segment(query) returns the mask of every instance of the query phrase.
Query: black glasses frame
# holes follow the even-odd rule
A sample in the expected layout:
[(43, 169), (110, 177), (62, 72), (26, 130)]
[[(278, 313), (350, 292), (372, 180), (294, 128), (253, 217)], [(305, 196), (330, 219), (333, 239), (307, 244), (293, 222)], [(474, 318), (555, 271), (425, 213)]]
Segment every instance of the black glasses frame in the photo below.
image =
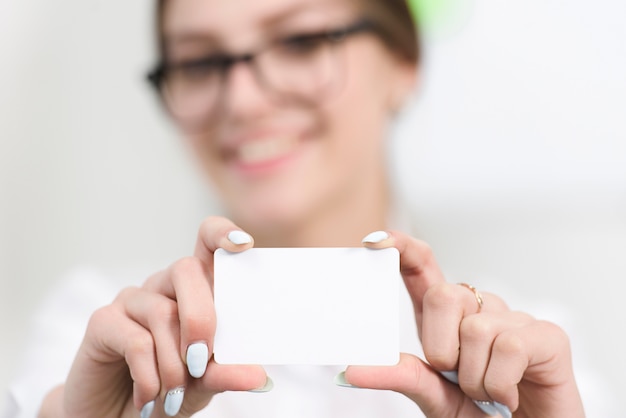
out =
[[(222, 74), (227, 74), (232, 67), (239, 63), (244, 63), (251, 64), (258, 55), (267, 49), (273, 47), (275, 43), (270, 43), (254, 51), (247, 53), (235, 55), (226, 55), (214, 57), (208, 57), (194, 62), (194, 65), (201, 65), (212, 64), (221, 70)], [(334, 43), (338, 43), (350, 36), (362, 32), (375, 30), (375, 26), (370, 20), (362, 19), (355, 23), (342, 28), (331, 30), (314, 35), (303, 35), (303, 38), (310, 39), (319, 39), (324, 38)], [(185, 64), (171, 64), (161, 60), (146, 76), (148, 82), (159, 92), (161, 92), (163, 83), (166, 77), (168, 72), (185, 66)]]

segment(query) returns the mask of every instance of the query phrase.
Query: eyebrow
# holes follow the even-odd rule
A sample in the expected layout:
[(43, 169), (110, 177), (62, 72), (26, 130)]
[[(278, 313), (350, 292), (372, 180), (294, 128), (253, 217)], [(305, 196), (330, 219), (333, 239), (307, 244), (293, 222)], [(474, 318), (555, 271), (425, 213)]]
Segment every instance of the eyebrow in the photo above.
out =
[(194, 30), (188, 30), (175, 35), (170, 35), (164, 34), (163, 39), (164, 45), (166, 50), (173, 45), (199, 44), (200, 43), (204, 44), (209, 43), (214, 44), (218, 44), (217, 38), (208, 33)]

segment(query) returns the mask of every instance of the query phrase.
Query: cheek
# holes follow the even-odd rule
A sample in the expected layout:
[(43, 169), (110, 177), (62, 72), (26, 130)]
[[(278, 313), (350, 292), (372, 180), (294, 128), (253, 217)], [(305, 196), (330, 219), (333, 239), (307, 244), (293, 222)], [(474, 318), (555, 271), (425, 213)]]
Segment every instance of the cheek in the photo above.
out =
[(375, 76), (375, 71), (352, 71), (347, 74), (343, 90), (336, 100), (323, 110), (327, 119), (331, 121), (333, 144), (338, 158), (342, 159), (349, 169), (355, 169), (359, 164), (364, 165), (372, 164), (381, 157), (380, 153), (390, 119), (390, 111), (387, 105), (385, 85), (380, 79)]
[(186, 135), (187, 140), (187, 144), (194, 158), (195, 158), (201, 169), (209, 178), (212, 183), (219, 188), (221, 183), (224, 181), (223, 177), (224, 177), (220, 158), (216, 147), (212, 146), (213, 142), (212, 135), (210, 134), (199, 135)]

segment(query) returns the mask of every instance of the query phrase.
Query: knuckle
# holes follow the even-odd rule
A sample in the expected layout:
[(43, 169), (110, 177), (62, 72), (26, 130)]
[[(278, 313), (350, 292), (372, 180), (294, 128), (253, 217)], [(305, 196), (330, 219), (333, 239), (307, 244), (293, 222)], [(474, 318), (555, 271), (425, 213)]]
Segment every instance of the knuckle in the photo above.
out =
[(216, 215), (212, 215), (205, 218), (202, 222), (199, 228), (198, 235), (205, 235), (209, 233), (216, 227), (214, 226), (224, 222), (225, 218)]
[(223, 220), (224, 220), (224, 218), (216, 215), (209, 215), (211, 216), (207, 216), (202, 222), (201, 226), (205, 226), (209, 227)]
[(458, 366), (460, 351), (458, 346), (454, 347), (447, 345), (436, 344), (426, 342), (423, 345), (423, 349), (424, 355), (428, 363), (436, 369), (439, 370), (455, 370)]
[(510, 311), (510, 318), (512, 319), (512, 323), (519, 327), (526, 326), (533, 323), (538, 322), (533, 316), (525, 312), (517, 311)]
[(499, 296), (493, 293), (481, 291), (480, 293), (482, 294), (484, 300), (488, 300), (488, 302), (483, 309), (487, 308), (489, 311), (496, 312), (503, 312), (510, 311), (508, 304)]
[(171, 269), (172, 279), (175, 281), (184, 280), (190, 276), (194, 275), (203, 274), (204, 270), (204, 266), (202, 262), (198, 257), (189, 256), (181, 259), (177, 261), (172, 265)]
[(426, 242), (421, 240), (415, 239), (415, 242), (417, 249), (425, 260), (433, 259), (434, 257), (434, 253), (432, 247)]
[(114, 303), (122, 303), (127, 300), (131, 299), (136, 295), (139, 290), (139, 288), (135, 286), (130, 286), (123, 288), (117, 295), (114, 301)]
[(525, 344), (521, 336), (514, 332), (508, 332), (499, 335), (496, 339), (493, 346), (493, 350), (502, 354), (503, 356), (516, 358), (516, 357), (524, 354), (525, 350)]
[(419, 264), (410, 268), (403, 267), (402, 272), (404, 274), (412, 274), (419, 275), (423, 273), (427, 269), (431, 266), (436, 263), (433, 251), (429, 244), (423, 241), (414, 238), (410, 238), (420, 260)]
[(441, 283), (432, 286), (427, 290), (424, 296), (424, 303), (425, 309), (431, 308), (440, 309), (448, 308), (456, 304), (458, 297), (453, 284), (445, 283)]
[(561, 351), (569, 350), (570, 344), (570, 339), (568, 335), (563, 328), (556, 324), (545, 320), (538, 321), (539, 325), (543, 328), (543, 332), (547, 335), (551, 335), (552, 337), (553, 344)]
[(116, 316), (116, 312), (113, 305), (109, 305), (102, 307), (93, 312), (89, 319), (87, 329), (88, 334), (91, 331), (95, 332), (109, 322)]
[(461, 339), (471, 341), (481, 341), (492, 338), (496, 332), (494, 324), (490, 321), (489, 321), (485, 315), (471, 315), (464, 318), (460, 326)]
[(436, 370), (452, 370), (456, 369), (458, 361), (458, 352), (454, 354), (444, 353), (445, 352), (431, 350), (427, 351), (425, 348), (425, 356), (429, 364), (433, 366)]
[(173, 301), (168, 299), (169, 300), (163, 300), (158, 303), (154, 304), (151, 309), (153, 313), (152, 317), (156, 320), (160, 322), (168, 323), (173, 321), (177, 321), (178, 317), (178, 307), (177, 303)]
[(560, 338), (564, 339), (568, 339), (568, 337), (564, 330), (558, 325), (552, 322), (544, 320), (539, 320), (537, 321), (540, 326), (544, 328), (545, 332), (548, 332)]
[(155, 344), (154, 340), (152, 336), (149, 332), (136, 332), (129, 336), (127, 340), (126, 356), (128, 359), (137, 358), (148, 356), (153, 354), (155, 350)]

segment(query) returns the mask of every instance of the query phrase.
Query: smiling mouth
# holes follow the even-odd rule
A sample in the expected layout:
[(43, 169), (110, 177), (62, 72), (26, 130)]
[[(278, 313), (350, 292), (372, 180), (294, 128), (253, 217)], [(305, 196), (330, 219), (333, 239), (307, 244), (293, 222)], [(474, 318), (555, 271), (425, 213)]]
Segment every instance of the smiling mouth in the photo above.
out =
[(248, 166), (263, 164), (275, 161), (290, 155), (296, 148), (299, 143), (298, 139), (294, 137), (274, 137), (272, 138), (262, 139), (246, 142), (241, 144), (235, 149), (234, 156), (237, 163)]

